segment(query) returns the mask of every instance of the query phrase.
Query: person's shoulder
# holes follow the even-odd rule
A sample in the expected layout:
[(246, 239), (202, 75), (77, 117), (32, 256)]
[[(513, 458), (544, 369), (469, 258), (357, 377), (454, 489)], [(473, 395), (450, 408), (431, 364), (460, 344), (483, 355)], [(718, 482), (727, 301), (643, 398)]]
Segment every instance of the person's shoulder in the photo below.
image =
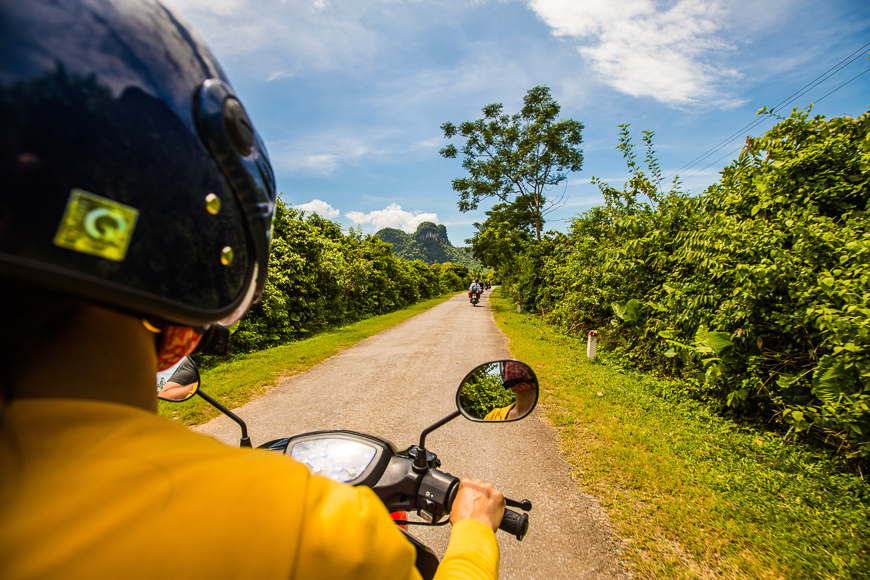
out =
[(195, 432), (188, 427), (172, 420), (145, 412), (131, 414), (128, 420), (128, 427), (137, 430), (140, 436), (126, 441), (126, 445), (134, 449), (140, 457), (148, 456), (151, 461), (171, 466), (184, 464), (204, 472), (222, 473), (231, 478), (253, 479), (264, 478), (258, 486), (268, 485), (268, 477), (279, 478), (290, 478), (299, 483), (311, 475), (305, 466), (277, 452), (260, 449), (240, 448), (226, 444), (206, 434)]

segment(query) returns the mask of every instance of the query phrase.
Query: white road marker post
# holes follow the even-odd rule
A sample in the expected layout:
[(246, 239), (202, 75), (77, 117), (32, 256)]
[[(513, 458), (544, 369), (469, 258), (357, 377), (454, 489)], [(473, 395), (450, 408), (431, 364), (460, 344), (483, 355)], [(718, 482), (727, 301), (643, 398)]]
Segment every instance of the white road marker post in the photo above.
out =
[(598, 334), (598, 330), (592, 330), (588, 332), (587, 353), (587, 359), (595, 361), (597, 354)]

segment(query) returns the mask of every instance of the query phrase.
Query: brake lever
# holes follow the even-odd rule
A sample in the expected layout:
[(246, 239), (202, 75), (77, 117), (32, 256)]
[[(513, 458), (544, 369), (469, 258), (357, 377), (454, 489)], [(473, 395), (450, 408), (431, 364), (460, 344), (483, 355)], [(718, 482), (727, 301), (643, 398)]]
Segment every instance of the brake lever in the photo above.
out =
[(505, 498), (506, 506), (511, 507), (518, 508), (526, 512), (530, 511), (532, 509), (532, 505), (530, 501), (526, 499), (520, 501), (509, 499), (511, 498)]

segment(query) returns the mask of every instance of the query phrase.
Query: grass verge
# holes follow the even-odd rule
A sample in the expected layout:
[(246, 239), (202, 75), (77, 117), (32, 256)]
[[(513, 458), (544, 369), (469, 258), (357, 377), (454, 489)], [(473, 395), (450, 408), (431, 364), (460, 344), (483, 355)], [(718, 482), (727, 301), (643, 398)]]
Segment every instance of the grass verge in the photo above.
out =
[(774, 435), (741, 426), (715, 415), (696, 402), (681, 400), (671, 393), (670, 383), (585, 359), (585, 340), (560, 335), (534, 315), (518, 314), (497, 290), (490, 297), (497, 323), (510, 340), (511, 355), (533, 366), (542, 384), (541, 400), (545, 418), (559, 431), (564, 452), (582, 489), (600, 499), (619, 535), (627, 542), (627, 554), (640, 578), (664, 579), (709, 578), (870, 578), (870, 487), (866, 481), (837, 472), (826, 458), (799, 445), (784, 442)]
[[(453, 297), (457, 293), (450, 293), (389, 314), (373, 317), (344, 327), (324, 332), (313, 337), (240, 357), (201, 372), (202, 385), (207, 393), (229, 408), (235, 408), (266, 393), (284, 379), (306, 370), (363, 340), (431, 308)], [(159, 415), (179, 421), (188, 426), (202, 424), (220, 413), (198, 396), (181, 404), (159, 401)]]

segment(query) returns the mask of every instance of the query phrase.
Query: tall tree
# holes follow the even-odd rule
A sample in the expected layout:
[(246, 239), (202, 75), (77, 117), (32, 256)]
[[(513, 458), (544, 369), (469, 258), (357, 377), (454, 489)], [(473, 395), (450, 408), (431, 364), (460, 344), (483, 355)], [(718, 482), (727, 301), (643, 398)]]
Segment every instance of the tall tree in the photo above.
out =
[(473, 237), (465, 242), (471, 244), (473, 257), (488, 267), (497, 269), (504, 275), (510, 271), (513, 261), (519, 254), (523, 253), (531, 242), (533, 235), (534, 215), (527, 206), (520, 206), (508, 204), (497, 204), (486, 212), (487, 218), (483, 223), (475, 223), (476, 232)]
[[(559, 206), (564, 194), (555, 200), (547, 200), (548, 193), (566, 179), (569, 172), (580, 171), (583, 159), (579, 145), (582, 141), (583, 124), (572, 119), (559, 120), (561, 106), (552, 98), (549, 87), (539, 86), (529, 90), (524, 98), (524, 105), (520, 112), (513, 115), (504, 112), (502, 103), (493, 103), (482, 108), (483, 118), (455, 125), (448, 121), (441, 126), (445, 138), (451, 139), (457, 135), (466, 139), (461, 151), (464, 157), (462, 165), (469, 173), (468, 177), (453, 179), (452, 188), (459, 193), (459, 210), (465, 212), (475, 210), (482, 200), (493, 197), (510, 204), (520, 204), (533, 212), (537, 240), (540, 241), (545, 214)], [(439, 152), (445, 158), (455, 159), (461, 150), (451, 143)]]

